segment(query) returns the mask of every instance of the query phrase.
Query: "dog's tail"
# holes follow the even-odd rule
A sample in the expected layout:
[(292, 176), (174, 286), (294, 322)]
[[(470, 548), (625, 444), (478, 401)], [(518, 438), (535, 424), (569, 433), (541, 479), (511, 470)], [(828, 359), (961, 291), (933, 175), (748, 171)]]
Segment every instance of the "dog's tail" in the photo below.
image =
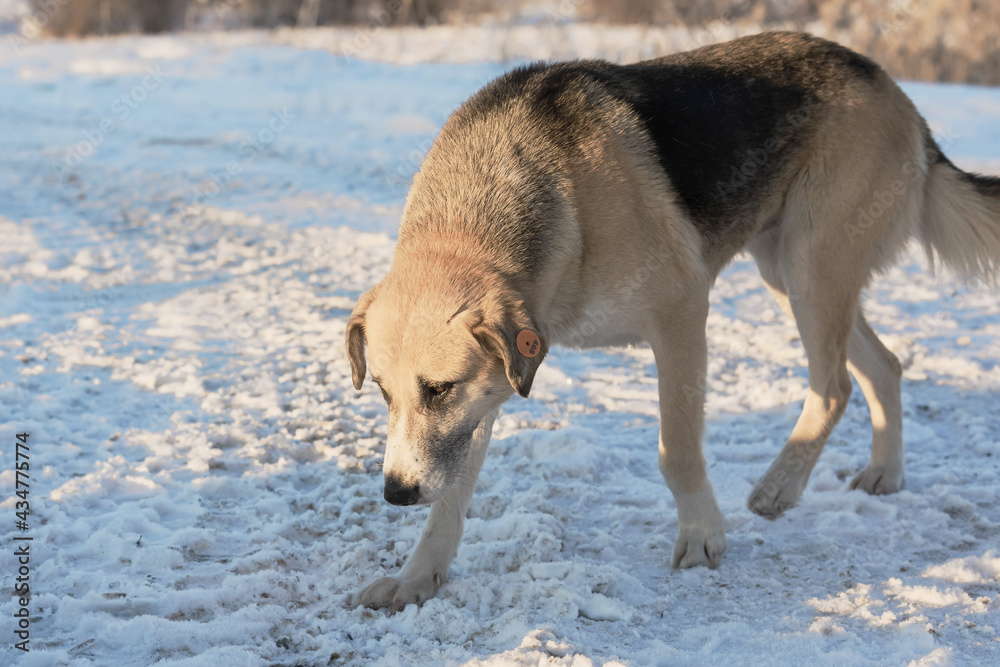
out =
[(980, 279), (990, 284), (996, 284), (1000, 273), (1000, 178), (964, 172), (948, 160), (936, 145), (932, 143), (923, 217), (919, 230), (919, 235), (933, 267), (936, 257), (966, 280)]

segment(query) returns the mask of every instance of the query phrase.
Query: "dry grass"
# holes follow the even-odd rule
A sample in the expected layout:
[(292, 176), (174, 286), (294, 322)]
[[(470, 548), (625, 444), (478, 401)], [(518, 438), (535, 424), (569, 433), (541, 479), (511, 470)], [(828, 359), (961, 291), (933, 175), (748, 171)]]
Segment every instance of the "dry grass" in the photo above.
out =
[[(586, 21), (651, 26), (684, 26), (696, 33), (700, 44), (721, 40), (737, 25), (742, 32), (772, 29), (794, 29), (823, 34), (874, 58), (897, 78), (1000, 85), (1000, 1), (996, 0), (678, 0), (562, 0), (558, 3), (560, 16)], [(45, 16), (43, 32), (59, 37), (126, 32), (155, 32), (207, 26), (248, 27), (306, 26), (372, 23), (386, 26), (451, 24), (480, 20), (487, 14), (515, 17), (533, 8), (526, 0), (33, 0), (37, 15)]]
[(44, 18), (39, 22), (43, 34), (60, 37), (77, 37), (95, 34), (102, 35), (129, 32), (160, 32), (208, 25), (229, 28), (273, 28), (283, 26), (303, 26), (357, 24), (375, 21), (380, 25), (430, 25), (455, 21), (464, 16), (482, 15), (488, 8), (487, 0), (31, 0), (33, 15)]
[(152, 2), (145, 0), (32, 0), (34, 23), (43, 33), (53, 36), (72, 36), (76, 37), (94, 34), (112, 34), (126, 32), (139, 32), (154, 33), (175, 30), (183, 28), (187, 0), (159, 0)]
[(665, 25), (683, 25), (711, 33), (726, 24), (755, 25), (765, 29), (793, 29), (824, 33), (860, 52), (872, 57), (897, 78), (1000, 85), (1000, 2), (993, 0), (814, 0), (799, 2), (784, 0), (716, 0), (661, 2), (653, 0), (583, 0), (579, 16), (588, 20)]

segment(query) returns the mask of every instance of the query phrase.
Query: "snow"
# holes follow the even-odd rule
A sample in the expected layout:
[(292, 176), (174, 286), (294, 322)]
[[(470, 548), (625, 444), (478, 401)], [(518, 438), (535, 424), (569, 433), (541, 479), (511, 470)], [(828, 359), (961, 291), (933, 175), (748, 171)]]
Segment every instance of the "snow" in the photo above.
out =
[[(385, 408), (372, 385), (355, 393), (343, 348), (344, 326), (356, 297), (386, 273), (407, 183), (448, 112), (507, 65), (493, 62), (404, 65), (356, 60), (290, 46), (286, 37), (251, 33), (33, 43), (0, 55), (0, 391), (2, 575), (13, 574), (13, 434), (31, 432), (32, 652), (24, 655), (4, 645), (4, 665), (422, 665), (873, 664), (996, 664), (1000, 655), (1000, 446), (1000, 306), (996, 290), (930, 275), (917, 255), (873, 282), (866, 301), (871, 322), (903, 362), (907, 489), (877, 498), (847, 488), (869, 456), (870, 429), (861, 391), (856, 391), (797, 508), (773, 523), (749, 513), (744, 500), (791, 430), (806, 390), (806, 368), (799, 339), (742, 255), (721, 276), (712, 297), (706, 445), (710, 473), (728, 528), (729, 549), (719, 570), (670, 570), (677, 513), (655, 463), (658, 413), (652, 353), (646, 347), (601, 351), (553, 350), (536, 379), (531, 400), (512, 399), (497, 424), (450, 579), (434, 599), (396, 614), (344, 607), (347, 593), (398, 568), (417, 539), (427, 511), (384, 504), (379, 465), (386, 429)], [(1000, 173), (1000, 91), (966, 86), (905, 84), (957, 164)], [(3, 596), (0, 616), (11, 620), (17, 600)]]

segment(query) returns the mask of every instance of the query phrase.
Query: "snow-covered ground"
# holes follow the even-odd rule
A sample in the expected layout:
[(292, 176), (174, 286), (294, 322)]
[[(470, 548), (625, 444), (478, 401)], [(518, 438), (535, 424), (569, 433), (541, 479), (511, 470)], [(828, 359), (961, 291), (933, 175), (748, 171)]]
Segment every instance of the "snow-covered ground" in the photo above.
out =
[[(720, 278), (713, 297), (706, 456), (728, 528), (729, 550), (719, 570), (668, 568), (677, 514), (656, 466), (657, 408), (653, 358), (646, 348), (582, 352), (556, 348), (546, 360), (529, 400), (513, 399), (499, 421), (450, 579), (435, 599), (397, 614), (344, 607), (346, 593), (399, 567), (418, 535), (427, 511), (384, 504), (378, 461), (386, 429), (385, 410), (373, 386), (355, 393), (342, 346), (345, 321), (358, 294), (386, 273), (407, 182), (450, 109), (506, 66), (499, 64), (396, 65), (300, 50), (261, 34), (40, 43), (0, 51), (0, 485), (3, 665), (406, 665), (997, 664), (1000, 658), (1000, 313), (997, 291), (930, 276), (916, 259), (877, 279), (868, 296), (869, 319), (904, 363), (907, 490), (884, 498), (848, 490), (848, 481), (868, 460), (870, 435), (866, 405), (857, 390), (798, 507), (773, 524), (747, 511), (744, 498), (784, 442), (804, 398), (806, 371), (796, 332), (773, 304), (750, 262), (740, 257)], [(1000, 173), (1000, 90), (908, 83), (905, 88), (935, 127), (950, 156), (962, 166)], [(14, 651), (14, 536), (31, 535), (31, 654)], [(15, 530), (14, 436), (30, 432), (30, 530)]]

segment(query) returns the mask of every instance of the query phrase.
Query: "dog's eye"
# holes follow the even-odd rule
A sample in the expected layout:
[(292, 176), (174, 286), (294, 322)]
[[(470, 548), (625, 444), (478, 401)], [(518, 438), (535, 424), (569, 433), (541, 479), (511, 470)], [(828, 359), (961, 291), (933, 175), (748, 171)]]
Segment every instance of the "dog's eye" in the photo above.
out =
[(387, 406), (391, 404), (391, 400), (389, 395), (379, 382), (373, 378), (381, 393), (387, 405)]
[(424, 394), (426, 399), (431, 403), (441, 399), (447, 395), (453, 388), (456, 383), (450, 382), (444, 383), (427, 383), (423, 385)]

